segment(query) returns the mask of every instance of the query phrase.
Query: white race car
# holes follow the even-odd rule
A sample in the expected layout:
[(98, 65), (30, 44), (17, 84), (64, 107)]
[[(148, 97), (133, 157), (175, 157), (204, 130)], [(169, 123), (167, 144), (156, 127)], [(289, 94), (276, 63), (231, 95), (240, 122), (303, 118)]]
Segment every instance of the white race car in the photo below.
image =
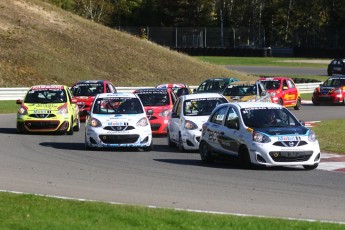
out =
[(149, 151), (152, 150), (152, 133), (150, 125), (142, 104), (137, 95), (129, 93), (103, 93), (96, 96), (93, 103), (86, 122), (85, 141), (85, 145), (86, 149), (105, 147), (134, 147), (141, 148), (145, 151)]
[(203, 126), (199, 150), (202, 161), (209, 162), (220, 156), (227, 156), (238, 157), (241, 164), (245, 167), (249, 167), (253, 165), (278, 166), (296, 166), (300, 165), (309, 170), (317, 168), (321, 158), (320, 148), (314, 132), (306, 127), (299, 121), (295, 117), (289, 110), (278, 104), (261, 102), (242, 102), (238, 103), (229, 103), (221, 105), (214, 109), (208, 120)]
[(177, 144), (181, 153), (185, 150), (198, 150), (201, 133), (202, 124), (207, 121), (208, 118), (212, 111), (217, 105), (228, 102), (225, 97), (217, 93), (204, 93), (200, 94), (192, 94), (180, 96), (174, 105), (173, 109), (169, 117), (168, 124), (168, 131), (167, 135), (168, 145), (171, 146)]

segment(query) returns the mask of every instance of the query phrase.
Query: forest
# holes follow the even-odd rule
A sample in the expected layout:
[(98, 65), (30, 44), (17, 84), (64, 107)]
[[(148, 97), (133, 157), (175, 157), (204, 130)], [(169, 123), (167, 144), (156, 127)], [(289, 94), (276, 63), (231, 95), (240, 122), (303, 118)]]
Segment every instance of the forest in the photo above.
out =
[(213, 28), (219, 28), (223, 33), (223, 30), (230, 29), (238, 33), (246, 32), (252, 41), (246, 45), (253, 44), (262, 47), (272, 46), (276, 47), (345, 48), (345, 7), (344, 0), (225, 0), (44, 0), (88, 19), (112, 28), (141, 27), (159, 27), (166, 28), (170, 27)]

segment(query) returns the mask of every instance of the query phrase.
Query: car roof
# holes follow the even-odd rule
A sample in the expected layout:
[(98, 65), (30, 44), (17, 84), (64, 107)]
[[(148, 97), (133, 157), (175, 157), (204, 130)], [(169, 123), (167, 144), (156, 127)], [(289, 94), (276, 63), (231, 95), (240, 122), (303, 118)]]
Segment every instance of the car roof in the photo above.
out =
[(102, 93), (97, 95), (96, 97), (99, 98), (109, 98), (120, 97), (124, 97), (137, 98), (137, 95), (136, 95), (132, 93), (123, 92), (119, 92), (117, 93)]
[(236, 78), (210, 78), (208, 79), (202, 82), (210, 81), (219, 82), (230, 80), (238, 81), (238, 79)]
[(32, 90), (36, 90), (43, 89), (41, 90), (47, 89), (45, 90), (52, 89), (63, 89), (67, 88), (67, 86), (61, 85), (34, 85), (33, 87), (32, 85), (30, 89)]
[(239, 109), (252, 108), (282, 108), (284, 107), (279, 104), (268, 102), (229, 102), (229, 104), (231, 104), (236, 105)]
[(135, 91), (136, 95), (137, 93), (150, 92), (158, 92), (167, 91), (171, 91), (171, 89), (169, 88), (143, 88), (141, 89), (136, 89)]
[(257, 81), (253, 80), (249, 81), (242, 81), (232, 82), (229, 86), (228, 84), (228, 88), (230, 85), (252, 85), (256, 84)]
[(260, 80), (268, 80), (266, 81), (271, 80), (281, 80), (286, 79), (293, 80), (291, 78), (287, 77), (260, 77), (259, 81)]
[(194, 94), (182, 95), (181, 98), (184, 98), (186, 100), (194, 99), (205, 98), (214, 98), (212, 97), (224, 98), (223, 96), (218, 93), (201, 93), (199, 94)]
[(76, 83), (74, 84), (81, 84), (84, 83), (82, 84), (91, 83), (101, 83), (108, 82), (108, 80), (81, 80)]

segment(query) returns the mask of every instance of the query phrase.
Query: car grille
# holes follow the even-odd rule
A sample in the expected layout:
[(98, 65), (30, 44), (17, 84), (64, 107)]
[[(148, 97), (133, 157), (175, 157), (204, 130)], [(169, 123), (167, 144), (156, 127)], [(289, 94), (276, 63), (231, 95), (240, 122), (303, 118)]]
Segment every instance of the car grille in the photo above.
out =
[(29, 117), (36, 118), (52, 118), (57, 116), (54, 114), (48, 113), (50, 114), (30, 114)]
[(34, 130), (38, 130), (49, 129), (53, 130), (57, 129), (57, 128), (60, 123), (59, 121), (25, 121), (25, 124), (29, 129)]
[(119, 144), (130, 143), (134, 143), (138, 141), (139, 135), (137, 134), (130, 134), (128, 135), (99, 135), (100, 140), (104, 143), (109, 144)]
[(152, 131), (156, 131), (159, 130), (159, 129), (161, 125), (159, 124), (151, 124), (151, 129)]
[(309, 144), (305, 141), (280, 141), (273, 143), (274, 146), (285, 147), (294, 147), (306, 145)]
[(319, 97), (318, 100), (320, 102), (333, 102), (334, 98), (332, 97)]
[(312, 155), (313, 153), (313, 151), (296, 151), (292, 152), (288, 151), (272, 151), (274, 152), (269, 152), (269, 154), (273, 160), (273, 161), (278, 162), (299, 162), (308, 161)]
[(108, 126), (104, 127), (104, 130), (115, 131), (120, 131), (131, 130), (136, 129), (132, 126)]

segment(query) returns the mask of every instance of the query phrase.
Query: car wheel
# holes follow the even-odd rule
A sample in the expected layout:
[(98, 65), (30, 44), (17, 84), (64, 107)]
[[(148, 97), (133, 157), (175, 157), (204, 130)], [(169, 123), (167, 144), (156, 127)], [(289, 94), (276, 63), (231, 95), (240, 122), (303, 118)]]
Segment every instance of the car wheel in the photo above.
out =
[(146, 152), (152, 151), (153, 149), (153, 145), (152, 140), (150, 144), (150, 145), (146, 147), (143, 147), (143, 150)]
[(296, 102), (296, 105), (294, 107), (295, 110), (300, 110), (301, 104), (301, 100), (299, 97)]
[(87, 139), (86, 132), (85, 135), (85, 149), (88, 150), (92, 150), (95, 149), (88, 144)]
[(304, 169), (308, 170), (312, 170), (317, 168), (319, 164), (317, 163), (313, 165), (303, 165)]
[(252, 164), (250, 158), (249, 152), (247, 148), (247, 147), (243, 146), (245, 147), (240, 148), (240, 150), (238, 156), (241, 167), (247, 169), (252, 168)]
[(73, 124), (73, 118), (71, 118), (70, 123), (70, 127), (68, 131), (67, 130), (67, 135), (73, 135), (74, 131)]
[(178, 146), (180, 152), (184, 152), (185, 150), (183, 145), (183, 141), (181, 135), (179, 135), (179, 139)]
[(81, 124), (80, 123), (80, 118), (77, 119), (77, 124), (78, 125), (74, 126), (73, 130), (74, 128), (74, 131), (79, 131), (80, 129)]
[(278, 104), (282, 105), (282, 107), (284, 103), (282, 99), (279, 99)]
[(199, 150), (200, 156), (202, 161), (206, 163), (208, 163), (213, 162), (214, 158), (211, 155), (211, 153), (209, 145), (205, 142), (204, 141), (200, 143)]
[(175, 145), (175, 143), (171, 141), (170, 135), (168, 131), (167, 136), (167, 142), (169, 147), (174, 147)]
[(316, 106), (320, 105), (320, 102), (316, 101), (313, 97), (312, 100), (313, 105), (317, 105)]

